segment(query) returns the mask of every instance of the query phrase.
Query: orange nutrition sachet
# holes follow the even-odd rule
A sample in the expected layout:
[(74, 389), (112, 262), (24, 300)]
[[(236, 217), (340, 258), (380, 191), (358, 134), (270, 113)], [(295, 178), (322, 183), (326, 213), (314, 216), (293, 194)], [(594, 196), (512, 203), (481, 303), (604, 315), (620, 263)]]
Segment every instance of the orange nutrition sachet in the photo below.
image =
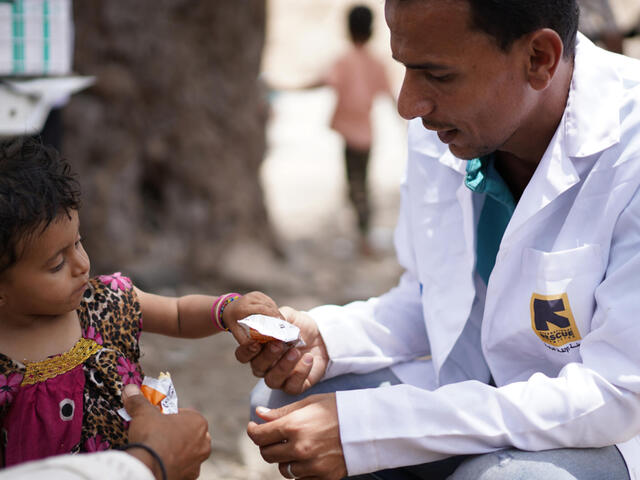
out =
[(300, 331), (298, 327), (282, 319), (260, 314), (253, 314), (237, 322), (245, 329), (250, 338), (260, 343), (264, 343), (275, 340), (281, 341), (291, 346), (304, 346), (304, 342), (300, 337)]

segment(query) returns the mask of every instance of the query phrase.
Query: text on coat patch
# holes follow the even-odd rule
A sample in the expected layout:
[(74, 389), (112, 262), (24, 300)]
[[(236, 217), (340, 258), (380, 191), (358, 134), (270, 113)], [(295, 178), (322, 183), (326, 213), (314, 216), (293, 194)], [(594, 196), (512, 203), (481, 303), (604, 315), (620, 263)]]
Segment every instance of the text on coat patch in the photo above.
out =
[(568, 297), (566, 293), (555, 295), (541, 295), (533, 292), (531, 299), (530, 307), (532, 328), (539, 338), (551, 349), (560, 352), (567, 352), (573, 348), (577, 348), (581, 339), (580, 334), (575, 323), (574, 317), (570, 307)]

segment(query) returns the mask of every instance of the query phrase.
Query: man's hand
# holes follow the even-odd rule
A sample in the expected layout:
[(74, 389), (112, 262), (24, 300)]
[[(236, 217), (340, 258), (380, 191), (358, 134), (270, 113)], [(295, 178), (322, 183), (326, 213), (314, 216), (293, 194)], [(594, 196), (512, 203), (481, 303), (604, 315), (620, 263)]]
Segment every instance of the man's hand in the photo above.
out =
[[(195, 479), (199, 476), (200, 466), (209, 456), (211, 451), (211, 441), (206, 420), (197, 411), (181, 409), (178, 414), (164, 415), (141, 395), (139, 388), (134, 385), (127, 385), (123, 392), (124, 407), (132, 418), (128, 433), (130, 443), (142, 443), (147, 445), (157, 452), (163, 461), (170, 480), (188, 480)], [(131, 449), (126, 452), (135, 456), (148, 465), (157, 477), (159, 472), (158, 467), (150, 457), (147, 452), (141, 449)]]
[(344, 478), (347, 473), (340, 437), (335, 393), (310, 396), (300, 401), (274, 410), (258, 407), (256, 413), (267, 422), (259, 425), (251, 421), (248, 426), (247, 432), (252, 441), (259, 446), (263, 459), (269, 463), (278, 463), (280, 472), (286, 478), (336, 480)]
[(289, 394), (296, 395), (305, 391), (320, 380), (325, 374), (329, 359), (326, 347), (315, 322), (308, 314), (294, 310), (288, 307), (283, 307), (281, 311), (287, 321), (299, 327), (306, 346), (302, 347), (288, 348), (283, 342), (273, 341), (263, 345), (252, 343), (241, 345), (236, 349), (236, 358), (242, 363), (250, 362), (252, 370), (255, 376), (264, 378), (266, 385), (273, 389), (280, 389)]

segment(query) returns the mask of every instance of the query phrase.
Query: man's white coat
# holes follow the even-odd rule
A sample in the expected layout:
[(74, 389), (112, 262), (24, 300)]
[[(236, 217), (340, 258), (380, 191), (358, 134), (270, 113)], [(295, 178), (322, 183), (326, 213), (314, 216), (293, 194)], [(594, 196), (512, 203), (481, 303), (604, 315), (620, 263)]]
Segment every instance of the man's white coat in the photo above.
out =
[[(363, 373), (390, 366), (405, 385), (337, 393), (341, 438), (349, 475), (427, 462), (458, 454), (481, 453), (509, 447), (536, 451), (564, 447), (596, 447), (617, 444), (625, 458), (632, 479), (640, 479), (640, 179), (640, 62), (603, 51), (580, 35), (568, 103), (557, 130), (518, 205), (504, 235), (487, 287), (474, 272), (476, 227), (483, 199), (464, 185), (466, 162), (454, 157), (433, 132), (425, 131), (419, 119), (409, 124), (409, 156), (395, 243), (399, 260), (406, 270), (397, 288), (380, 297), (342, 307), (323, 306), (309, 312), (317, 320), (331, 359), (326, 377), (352, 372)], [(487, 385), (492, 377), (497, 387)]]

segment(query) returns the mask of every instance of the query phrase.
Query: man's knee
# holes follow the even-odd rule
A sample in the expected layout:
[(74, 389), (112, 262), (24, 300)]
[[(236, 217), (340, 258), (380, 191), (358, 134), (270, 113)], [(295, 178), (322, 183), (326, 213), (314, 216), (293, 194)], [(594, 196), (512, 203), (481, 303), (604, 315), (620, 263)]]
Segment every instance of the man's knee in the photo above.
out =
[(261, 378), (252, 391), (250, 397), (250, 419), (257, 423), (264, 423), (257, 415), (255, 411), (256, 407), (260, 406), (272, 409), (279, 408), (283, 406), (294, 402), (303, 398), (304, 394), (297, 396), (293, 396), (285, 393), (279, 390), (275, 390), (268, 387)]
[(250, 420), (258, 423), (262, 423), (262, 420), (257, 416), (255, 411), (257, 406), (267, 406), (268, 408), (269, 395), (271, 391), (266, 385), (261, 378), (252, 390), (250, 396)]
[(258, 405), (270, 408), (279, 408), (283, 406), (305, 398), (309, 395), (347, 390), (370, 388), (377, 388), (384, 385), (393, 385), (401, 383), (389, 368), (385, 368), (366, 374), (347, 374), (325, 380), (316, 384), (308, 390), (299, 395), (290, 395), (278, 390), (273, 390), (266, 385), (263, 380), (260, 380), (251, 392), (250, 401), (251, 406), (250, 419), (258, 423), (262, 423), (255, 413), (255, 409)]
[(619, 480), (628, 480), (628, 475), (625, 463), (615, 446), (610, 447), (585, 449), (561, 449), (536, 452), (530, 452), (513, 449), (503, 450), (487, 454), (475, 456), (465, 460), (449, 478), (449, 480), (547, 480), (551, 478), (555, 480), (599, 480), (603, 478)]
[[(514, 450), (505, 450), (472, 457), (464, 461), (449, 478), (449, 480), (534, 480), (543, 479), (566, 480), (575, 480), (574, 477), (565, 475), (560, 471), (554, 471), (555, 467), (546, 465), (542, 469), (544, 473), (538, 469), (532, 469), (532, 465), (528, 465), (524, 462), (514, 456)], [(543, 473), (543, 477), (538, 476), (538, 473)]]

